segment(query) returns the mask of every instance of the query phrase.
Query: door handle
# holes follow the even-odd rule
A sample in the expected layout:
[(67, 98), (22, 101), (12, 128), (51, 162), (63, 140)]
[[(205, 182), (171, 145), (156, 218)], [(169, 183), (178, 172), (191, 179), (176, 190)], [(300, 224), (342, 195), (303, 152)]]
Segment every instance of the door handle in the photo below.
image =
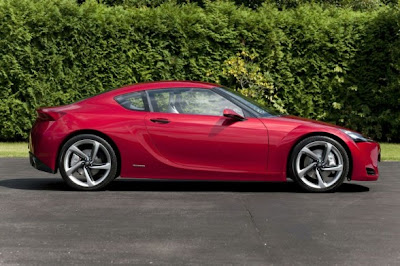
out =
[(150, 119), (151, 122), (156, 123), (162, 124), (166, 124), (170, 122), (168, 119), (164, 118), (155, 118), (153, 119), (154, 118)]

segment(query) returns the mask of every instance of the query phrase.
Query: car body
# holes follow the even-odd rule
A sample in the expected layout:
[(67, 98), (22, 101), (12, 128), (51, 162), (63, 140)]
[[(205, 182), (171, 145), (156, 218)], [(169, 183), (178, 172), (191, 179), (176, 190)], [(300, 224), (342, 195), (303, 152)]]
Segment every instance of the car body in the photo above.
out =
[[(63, 146), (72, 138), (84, 134), (98, 136), (111, 146), (117, 162), (115, 177), (132, 178), (249, 181), (286, 181), (290, 170), (290, 160), (295, 146), (303, 140), (314, 136), (330, 138), (344, 148), (348, 159), (347, 180), (372, 181), (379, 179), (378, 162), (380, 154), (379, 144), (356, 133), (333, 125), (308, 119), (284, 115), (273, 115), (264, 110), (259, 110), (251, 103), (216, 84), (186, 81), (166, 81), (135, 84), (100, 94), (72, 104), (64, 106), (38, 109), (38, 117), (31, 131), (29, 145), (31, 164), (40, 170), (56, 173), (60, 166)], [(83, 162), (85, 154), (74, 159)], [(66, 168), (73, 166), (66, 161)], [(332, 152), (332, 160), (338, 160)]]

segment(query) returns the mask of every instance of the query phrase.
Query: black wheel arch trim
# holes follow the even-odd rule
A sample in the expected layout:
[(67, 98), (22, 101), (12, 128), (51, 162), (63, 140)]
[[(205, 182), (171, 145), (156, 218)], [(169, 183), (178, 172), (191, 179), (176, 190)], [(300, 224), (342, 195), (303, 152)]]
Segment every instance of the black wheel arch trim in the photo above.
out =
[(54, 174), (58, 173), (57, 172), (57, 167), (53, 170), (52, 168), (45, 164), (33, 154), (34, 153), (29, 152), (29, 156), (30, 164), (35, 168), (42, 171)]

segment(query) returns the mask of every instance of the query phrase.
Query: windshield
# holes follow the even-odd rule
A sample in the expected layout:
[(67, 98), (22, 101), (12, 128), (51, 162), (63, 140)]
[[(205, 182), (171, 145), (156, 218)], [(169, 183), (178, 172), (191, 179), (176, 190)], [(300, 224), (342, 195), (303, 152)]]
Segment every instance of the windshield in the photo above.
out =
[(252, 111), (256, 113), (261, 117), (269, 117), (275, 115), (276, 115), (276, 113), (269, 110), (265, 107), (259, 104), (252, 99), (241, 94), (231, 89), (225, 88), (215, 88), (220, 91), (221, 91), (226, 94), (233, 98), (237, 101), (249, 108)]

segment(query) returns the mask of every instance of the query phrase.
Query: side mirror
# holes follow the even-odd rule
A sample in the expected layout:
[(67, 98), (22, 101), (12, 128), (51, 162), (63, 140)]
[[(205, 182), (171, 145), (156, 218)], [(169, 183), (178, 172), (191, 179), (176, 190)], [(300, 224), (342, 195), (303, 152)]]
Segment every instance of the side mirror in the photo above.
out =
[(241, 121), (246, 120), (245, 118), (234, 111), (235, 110), (229, 109), (224, 109), (223, 114), (223, 116), (237, 121)]

